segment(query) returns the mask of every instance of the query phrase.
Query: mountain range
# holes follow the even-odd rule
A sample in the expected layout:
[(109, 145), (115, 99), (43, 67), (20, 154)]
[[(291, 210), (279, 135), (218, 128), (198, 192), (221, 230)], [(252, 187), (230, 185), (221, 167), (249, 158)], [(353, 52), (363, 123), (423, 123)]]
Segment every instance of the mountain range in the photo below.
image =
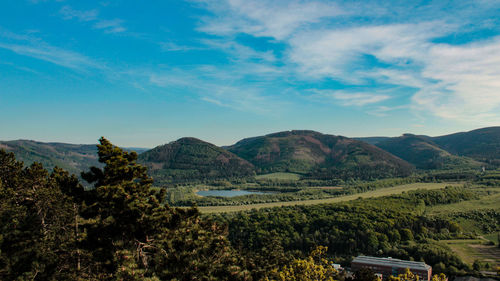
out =
[[(195, 138), (185, 138), (150, 149), (134, 148), (125, 148), (140, 153), (138, 161), (147, 166), (156, 182), (179, 182), (195, 179), (212, 179), (241, 177), (274, 172), (291, 172), (300, 174), (304, 177), (324, 179), (329, 178), (362, 178), (366, 179), (403, 176), (410, 174), (416, 169), (424, 170), (435, 169), (478, 169), (483, 166), (489, 167), (500, 167), (500, 127), (488, 127), (467, 132), (463, 132), (435, 137), (421, 135), (405, 134), (399, 137), (379, 137), (351, 138), (304, 130), (286, 131), (244, 139), (230, 146), (220, 147)], [(16, 157), (27, 165), (33, 162), (41, 162), (46, 168), (61, 167), (72, 173), (78, 174), (92, 166), (99, 166), (95, 144), (83, 144), (49, 143), (27, 140), (14, 141), (0, 141), (0, 149), (15, 153)]]

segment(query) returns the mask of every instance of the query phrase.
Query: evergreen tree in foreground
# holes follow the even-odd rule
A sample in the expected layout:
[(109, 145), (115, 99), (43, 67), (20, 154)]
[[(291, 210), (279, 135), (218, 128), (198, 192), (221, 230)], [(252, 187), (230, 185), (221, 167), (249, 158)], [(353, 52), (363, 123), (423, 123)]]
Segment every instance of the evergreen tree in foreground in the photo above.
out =
[(56, 167), (50, 175), (41, 165), (36, 163), (25, 169), (22, 164), (16, 161), (13, 154), (0, 150), (0, 280), (247, 280), (251, 274), (241, 268), (242, 261), (230, 246), (225, 228), (212, 222), (201, 219), (197, 209), (174, 209), (162, 204), (165, 191), (151, 188), (152, 179), (146, 175), (146, 168), (136, 163), (137, 156), (135, 152), (128, 153), (113, 145), (102, 137), (98, 146), (99, 161), (104, 164), (103, 169), (92, 167), (89, 172), (81, 174), (94, 187), (86, 192), (77, 178)]
[(15, 160), (14, 154), (0, 150), (0, 280), (65, 280), (74, 279), (78, 274), (78, 253), (77, 236), (75, 231), (76, 217), (71, 198), (63, 193), (62, 189), (69, 188), (69, 185), (78, 185), (76, 177), (70, 177), (68, 173), (56, 168), (50, 175), (40, 164), (36, 163), (24, 169), (23, 164)]
[(103, 169), (92, 167), (90, 171), (82, 174), (83, 178), (94, 185), (94, 189), (86, 193), (82, 215), (86, 220), (86, 235), (85, 247), (92, 250), (93, 256), (98, 263), (97, 271), (106, 273), (108, 279), (141, 280), (148, 278), (166, 280), (233, 280), (244, 279), (249, 274), (241, 269), (239, 259), (230, 246), (225, 229), (212, 222), (201, 220), (197, 209), (175, 209), (162, 204), (165, 193), (163, 189), (158, 191), (151, 188), (152, 179), (146, 174), (146, 168), (136, 163), (137, 156), (135, 152), (128, 153), (113, 145), (102, 137), (98, 146), (99, 161), (105, 165)]

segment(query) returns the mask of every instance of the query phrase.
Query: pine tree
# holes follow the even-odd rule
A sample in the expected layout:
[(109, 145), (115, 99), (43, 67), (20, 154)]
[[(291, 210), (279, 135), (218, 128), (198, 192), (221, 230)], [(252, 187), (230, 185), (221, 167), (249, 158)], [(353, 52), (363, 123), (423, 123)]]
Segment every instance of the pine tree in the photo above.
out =
[(0, 280), (28, 279), (32, 280), (67, 279), (73, 279), (77, 274), (77, 264), (75, 259), (76, 245), (76, 236), (72, 231), (74, 224), (71, 198), (63, 194), (59, 185), (62, 182), (71, 182), (71, 178), (66, 174), (62, 174), (56, 169), (51, 175), (40, 164), (36, 163), (27, 168), (23, 168), (23, 164), (16, 161), (13, 154), (0, 151)]
[[(327, 247), (319, 246), (313, 250), (309, 256), (305, 259), (294, 259), (291, 264), (283, 267), (281, 271), (275, 271), (272, 275), (271, 280), (277, 280), (285, 281), (289, 280), (298, 281), (333, 281), (339, 279), (339, 273), (326, 258)], [(264, 280), (270, 280), (267, 278)]]
[(81, 176), (95, 187), (85, 195), (83, 216), (87, 221), (85, 246), (93, 252), (93, 256), (98, 265), (97, 270), (107, 274), (104, 278), (111, 279), (116, 278), (118, 274), (132, 278), (158, 278), (162, 280), (237, 280), (246, 278), (250, 274), (240, 268), (241, 261), (235, 254), (227, 239), (227, 229), (209, 221), (202, 220), (197, 209), (175, 209), (163, 204), (165, 193), (164, 188), (159, 191), (151, 188), (152, 180), (147, 174), (146, 168), (136, 163), (137, 156), (135, 152), (128, 153), (113, 145), (102, 137), (98, 146), (99, 161), (105, 165), (102, 169), (93, 167)]

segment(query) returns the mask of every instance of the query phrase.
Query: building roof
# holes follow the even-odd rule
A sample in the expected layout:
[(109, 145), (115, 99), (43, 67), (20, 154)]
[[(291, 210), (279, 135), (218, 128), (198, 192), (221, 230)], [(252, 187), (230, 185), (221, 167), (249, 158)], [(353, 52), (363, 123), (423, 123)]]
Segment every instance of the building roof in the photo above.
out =
[(423, 262), (419, 262), (403, 260), (388, 257), (388, 258), (373, 257), (367, 256), (358, 256), (351, 262), (355, 263), (359, 263), (386, 266), (400, 268), (407, 268), (412, 269), (427, 270), (431, 268), (431, 267)]

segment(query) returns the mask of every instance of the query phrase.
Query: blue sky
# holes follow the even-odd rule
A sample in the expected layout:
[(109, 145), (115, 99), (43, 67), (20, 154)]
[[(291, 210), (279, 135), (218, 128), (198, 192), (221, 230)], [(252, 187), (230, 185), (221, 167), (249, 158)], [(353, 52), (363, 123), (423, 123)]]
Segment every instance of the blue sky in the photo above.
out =
[(500, 124), (500, 1), (239, 1), (140, 1), (0, 0), (0, 140), (29, 139), (78, 143), (95, 143), (100, 136), (105, 136), (117, 145), (151, 147), (186, 136), (193, 136), (220, 145), (229, 145), (242, 138), (293, 129), (307, 129), (344, 136), (396, 136), (406, 132), (421, 134), (438, 135)]

